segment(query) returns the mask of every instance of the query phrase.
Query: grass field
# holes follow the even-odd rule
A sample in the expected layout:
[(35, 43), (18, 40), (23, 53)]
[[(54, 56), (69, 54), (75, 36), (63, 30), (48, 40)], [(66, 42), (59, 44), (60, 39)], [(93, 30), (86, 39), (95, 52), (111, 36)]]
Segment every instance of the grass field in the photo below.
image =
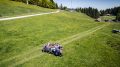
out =
[[(115, 45), (115, 44), (119, 46), (120, 46), (120, 38), (119, 36), (120, 34), (113, 34), (111, 33), (112, 27), (118, 25), (117, 27), (113, 27), (119, 29), (120, 29), (120, 27), (118, 27), (120, 24), (119, 25), (117, 24), (110, 24), (110, 25), (100, 30), (95, 32), (88, 36), (77, 40), (71, 43), (64, 45), (64, 56), (62, 57), (54, 57), (53, 55), (43, 54), (42, 56), (38, 56), (38, 57), (18, 66), (19, 67), (32, 67), (36, 66), (37, 67), (37, 66), (48, 67), (119, 67), (120, 65), (120, 57), (119, 53), (118, 53), (119, 47), (115, 47), (116, 46), (112, 47), (111, 46), (111, 45)], [(117, 50), (115, 49), (117, 48), (118, 48), (118, 50)], [(113, 48), (114, 48), (115, 48), (114, 50)]]
[[(65, 11), (55, 14), (39, 16), (21, 19), (14, 20), (10, 21), (0, 21), (0, 67), (15, 67), (13, 66), (22, 67), (40, 67), (38, 66), (45, 67), (119, 67), (120, 65), (120, 56), (119, 52), (120, 44), (120, 34), (114, 34), (110, 31), (113, 29), (120, 29), (120, 24), (118, 23), (110, 23), (112, 24), (106, 23), (100, 23), (94, 22), (94, 20), (87, 16), (81, 13), (72, 12), (66, 12)], [(63, 55), (63, 57), (56, 57), (50, 54), (44, 53), (42, 53), (40, 49), (41, 49), (44, 43), (50, 42), (54, 42), (56, 41), (62, 44), (64, 48)]]
[(101, 19), (104, 20), (113, 20), (117, 17), (115, 16), (101, 16)]
[(48, 9), (44, 8), (33, 5), (27, 5), (23, 3), (19, 2), (12, 1), (8, 0), (0, 0), (0, 18), (5, 17), (15, 16), (24, 15), (37, 13), (41, 13), (54, 11), (56, 10)]

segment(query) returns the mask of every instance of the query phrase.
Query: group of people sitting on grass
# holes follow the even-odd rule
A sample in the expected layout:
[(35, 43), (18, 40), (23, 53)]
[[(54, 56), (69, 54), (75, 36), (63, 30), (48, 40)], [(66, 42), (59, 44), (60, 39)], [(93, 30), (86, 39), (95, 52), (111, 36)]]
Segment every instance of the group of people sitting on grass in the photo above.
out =
[(58, 43), (49, 43), (45, 44), (45, 45), (42, 50), (42, 51), (46, 52), (51, 53), (57, 56), (62, 55), (62, 49), (63, 49), (61, 45)]

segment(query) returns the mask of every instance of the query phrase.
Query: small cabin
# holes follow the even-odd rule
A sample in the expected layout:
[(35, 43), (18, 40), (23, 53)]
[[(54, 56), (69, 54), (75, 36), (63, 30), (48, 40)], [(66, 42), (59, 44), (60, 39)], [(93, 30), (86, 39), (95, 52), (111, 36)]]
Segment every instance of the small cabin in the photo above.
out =
[(106, 16), (111, 16), (111, 14), (106, 14)]
[(101, 18), (99, 18), (94, 21), (98, 22), (101, 22), (102, 21)]

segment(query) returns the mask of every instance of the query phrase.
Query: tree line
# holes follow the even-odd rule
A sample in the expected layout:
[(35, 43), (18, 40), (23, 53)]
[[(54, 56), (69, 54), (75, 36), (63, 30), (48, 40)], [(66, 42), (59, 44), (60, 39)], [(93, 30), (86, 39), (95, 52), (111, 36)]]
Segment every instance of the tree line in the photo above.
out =
[(67, 10), (68, 8), (65, 6), (62, 5), (62, 3), (59, 7), (59, 9), (63, 10)]
[(116, 14), (120, 12), (120, 6), (118, 7), (116, 7), (103, 10), (100, 10), (100, 15), (102, 16), (106, 14), (110, 14), (115, 16), (118, 15)]
[(100, 16), (104, 16), (108, 14), (115, 16), (116, 16), (116, 20), (115, 18), (116, 21), (120, 21), (120, 6), (116, 7), (103, 10), (98, 11), (98, 10), (99, 9), (90, 7), (86, 8), (76, 8), (75, 10), (78, 12), (84, 13), (89, 16), (96, 19), (100, 17)]
[(120, 6), (112, 8), (111, 8), (104, 10), (100, 10), (100, 15), (103, 16), (107, 14), (112, 14), (110, 15), (116, 16), (116, 20), (119, 21), (120, 21)]
[(84, 13), (89, 16), (96, 19), (99, 18), (100, 15), (98, 9), (96, 8), (89, 7), (87, 8), (76, 8), (75, 10), (78, 12)]
[(25, 3), (35, 5), (46, 8), (57, 9), (58, 7), (57, 3), (56, 3), (52, 0), (13, 0), (11, 1), (16, 1)]

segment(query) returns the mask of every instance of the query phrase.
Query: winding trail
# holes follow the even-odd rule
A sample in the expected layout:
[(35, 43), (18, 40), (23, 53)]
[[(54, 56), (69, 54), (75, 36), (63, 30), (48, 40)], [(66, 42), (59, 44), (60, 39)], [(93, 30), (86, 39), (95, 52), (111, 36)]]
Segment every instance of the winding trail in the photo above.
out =
[[(41, 49), (39, 49), (43, 47), (42, 46), (38, 46), (32, 49), (27, 52), (24, 53), (26, 54), (22, 54), (8, 59), (2, 61), (2, 63), (3, 63), (9, 62), (8, 66), (9, 65), (8, 67), (14, 67), (24, 63), (32, 59), (42, 56), (44, 56), (44, 53), (40, 52)], [(104, 27), (110, 25), (108, 24), (103, 24), (105, 25), (101, 25), (88, 30), (87, 31), (76, 34), (67, 38), (64, 38), (60, 40), (57, 41), (55, 41), (60, 43), (64, 46), (69, 43), (82, 38), (87, 36), (97, 31), (98, 30), (102, 29)], [(10, 61), (15, 61), (15, 63), (11, 63), (10, 65)], [(31, 51), (32, 51), (32, 52), (31, 53)], [(0, 63), (1, 63), (1, 62), (0, 61)]]
[(42, 13), (29, 15), (21, 16), (14, 17), (6, 18), (1, 18), (0, 21), (11, 20), (17, 19), (30, 17), (43, 15), (49, 14), (58, 13), (60, 12), (60, 10), (56, 10), (58, 11), (52, 12)]

